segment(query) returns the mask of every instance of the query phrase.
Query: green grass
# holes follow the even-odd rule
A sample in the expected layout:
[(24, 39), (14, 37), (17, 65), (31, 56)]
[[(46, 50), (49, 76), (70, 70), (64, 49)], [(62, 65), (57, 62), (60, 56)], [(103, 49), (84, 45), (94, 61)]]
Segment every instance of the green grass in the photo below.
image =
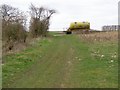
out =
[[(117, 84), (118, 78), (117, 57), (112, 57), (110, 56), (114, 56), (115, 52), (117, 52), (117, 45), (116, 43), (112, 44), (107, 42), (90, 44), (86, 43), (79, 39), (79, 37), (75, 35), (66, 35), (62, 36), (56, 36), (49, 38), (43, 39), (39, 41), (38, 41), (33, 45), (29, 47), (25, 50), (18, 53), (5, 56), (2, 58), (5, 60), (5, 64), (3, 66), (3, 87), (7, 87), (28, 88), (44, 88), (42, 87), (49, 88), (78, 88), (76, 87), (83, 88), (113, 88), (117, 87), (118, 83)], [(51, 33), (52, 36), (56, 33)]]

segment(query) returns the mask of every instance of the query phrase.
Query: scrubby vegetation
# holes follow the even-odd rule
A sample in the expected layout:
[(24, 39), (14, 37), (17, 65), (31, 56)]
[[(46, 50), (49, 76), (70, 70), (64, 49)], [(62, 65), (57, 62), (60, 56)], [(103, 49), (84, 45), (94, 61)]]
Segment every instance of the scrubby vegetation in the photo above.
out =
[(51, 17), (56, 11), (54, 10), (50, 10), (43, 7), (35, 7), (35, 6), (31, 4), (30, 9), (31, 20), (30, 23), (30, 32), (32, 36), (32, 37), (45, 36), (47, 35), (47, 30), (49, 29), (49, 25), (50, 25), (49, 21)]
[(2, 40), (3, 38), (3, 46), (10, 50), (13, 48), (14, 41), (15, 42), (25, 42), (26, 40), (26, 36), (25, 25), (26, 21), (24, 13), (18, 9), (8, 5), (2, 5), (0, 10), (2, 14), (2, 34), (3, 32), (2, 36), (3, 34)]
[(100, 31), (102, 32), (98, 32), (87, 34), (81, 34), (79, 35), (82, 40), (88, 43), (92, 43), (93, 44), (97, 42), (98, 43), (108, 42), (111, 43), (109, 42), (113, 43), (116, 42), (117, 44), (118, 40), (118, 32), (116, 31), (112, 31), (108, 32), (110, 31), (106, 32), (104, 32)]
[(0, 9), (0, 13), (2, 13), (2, 31), (3, 47), (3, 51), (8, 51), (13, 49), (13, 47), (20, 43), (26, 43), (26, 41), (29, 35), (30, 40), (32, 38), (41, 37), (39, 36), (46, 37), (47, 35), (47, 34), (49, 27), (50, 23), (49, 21), (51, 17), (56, 11), (52, 9), (51, 11), (51, 9), (47, 9), (43, 7), (36, 7), (32, 4), (31, 4), (29, 13), (31, 18), (30, 22), (29, 31), (28, 31), (26, 26), (27, 18), (26, 13), (22, 11), (17, 8), (13, 7), (9, 5), (3, 4), (5, 5), (1, 5)]

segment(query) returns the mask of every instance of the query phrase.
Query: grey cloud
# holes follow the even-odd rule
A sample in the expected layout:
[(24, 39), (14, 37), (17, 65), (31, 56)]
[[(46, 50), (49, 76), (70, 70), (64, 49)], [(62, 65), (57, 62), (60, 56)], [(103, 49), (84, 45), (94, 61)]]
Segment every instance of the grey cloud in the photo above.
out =
[(32, 3), (38, 6), (44, 6), (50, 8), (56, 9), (59, 12), (53, 16), (51, 20), (51, 24), (50, 28), (61, 28), (69, 27), (70, 22), (77, 21), (90, 21), (91, 25), (91, 28), (96, 29), (102, 29), (100, 28), (104, 25), (115, 24), (117, 24), (118, 14), (118, 1), (120, 0), (3, 0), (0, 2), (4, 3), (9, 4), (13, 6), (17, 7), (25, 11), (30, 9), (29, 8), (30, 3)]

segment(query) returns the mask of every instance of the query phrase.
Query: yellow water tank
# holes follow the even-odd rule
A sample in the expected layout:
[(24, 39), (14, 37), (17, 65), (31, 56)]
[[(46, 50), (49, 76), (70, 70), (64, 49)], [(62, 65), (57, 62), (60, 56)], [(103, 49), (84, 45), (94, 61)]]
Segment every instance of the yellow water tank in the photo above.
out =
[(78, 30), (83, 29), (81, 30), (86, 29), (90, 29), (90, 23), (88, 22), (72, 22), (70, 25), (69, 29), (72, 30), (77, 30), (80, 29)]

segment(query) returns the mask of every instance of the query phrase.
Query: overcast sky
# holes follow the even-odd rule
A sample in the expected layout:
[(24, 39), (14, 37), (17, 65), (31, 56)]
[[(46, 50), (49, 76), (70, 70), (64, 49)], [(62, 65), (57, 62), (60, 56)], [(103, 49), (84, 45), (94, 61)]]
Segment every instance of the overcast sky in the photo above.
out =
[(29, 7), (32, 2), (35, 6), (42, 6), (53, 9), (57, 10), (57, 13), (53, 15), (53, 17), (51, 19), (51, 23), (50, 28), (53, 29), (61, 29), (69, 27), (70, 23), (70, 22), (81, 21), (87, 21), (91, 23), (91, 29), (95, 29), (100, 30), (103, 25), (114, 25), (118, 24), (118, 1), (120, 0), (0, 0), (1, 4), (7, 4), (12, 6), (15, 7), (19, 8), (21, 10), (25, 11), (29, 11)]

